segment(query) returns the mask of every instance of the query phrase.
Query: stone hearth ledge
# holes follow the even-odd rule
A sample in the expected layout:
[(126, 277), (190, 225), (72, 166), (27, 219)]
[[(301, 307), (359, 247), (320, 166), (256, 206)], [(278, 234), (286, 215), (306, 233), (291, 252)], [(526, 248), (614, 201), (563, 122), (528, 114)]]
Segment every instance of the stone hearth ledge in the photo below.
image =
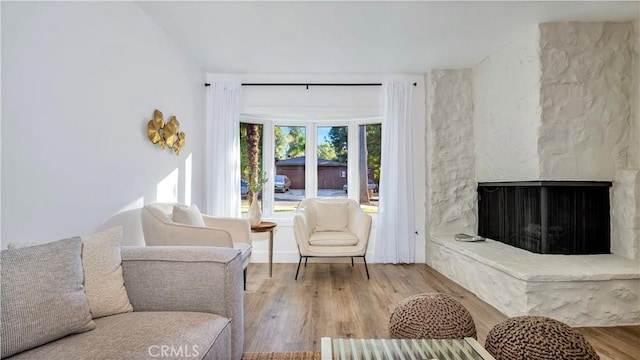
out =
[(484, 242), (455, 242), (453, 234), (433, 235), (427, 245), (427, 264), (461, 285), (508, 316), (531, 315), (547, 316), (574, 326), (607, 326), (640, 325), (640, 261), (611, 254), (597, 255), (549, 255), (537, 254), (488, 239)]

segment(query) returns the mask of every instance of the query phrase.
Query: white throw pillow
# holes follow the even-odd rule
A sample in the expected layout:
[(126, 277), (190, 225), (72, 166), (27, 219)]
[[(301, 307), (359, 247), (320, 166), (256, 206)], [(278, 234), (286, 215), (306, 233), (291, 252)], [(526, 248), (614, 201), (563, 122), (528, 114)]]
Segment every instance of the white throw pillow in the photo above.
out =
[(83, 244), (82, 259), (84, 274), (84, 285), (93, 318), (95, 318), (133, 311), (124, 283), (122, 271), (120, 245), (122, 237), (122, 227), (115, 227), (98, 233), (82, 237)]
[(191, 206), (181, 205), (174, 205), (173, 209), (172, 218), (173, 221), (178, 223), (195, 226), (201, 227), (205, 226), (204, 220), (197, 206), (195, 204)]
[(316, 223), (315, 231), (342, 231), (346, 229), (348, 225), (348, 210), (349, 204), (346, 202), (325, 202), (319, 201), (315, 203)]

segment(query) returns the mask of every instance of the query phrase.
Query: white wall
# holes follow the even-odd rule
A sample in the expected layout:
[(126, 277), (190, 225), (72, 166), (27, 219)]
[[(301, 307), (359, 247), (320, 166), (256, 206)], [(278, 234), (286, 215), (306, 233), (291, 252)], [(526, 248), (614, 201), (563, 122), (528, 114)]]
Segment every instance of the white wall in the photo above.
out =
[[(11, 242), (43, 242), (74, 235), (90, 233), (114, 221), (110, 218), (123, 210), (130, 210), (156, 200), (159, 183), (176, 171), (178, 183), (167, 186), (176, 189), (178, 201), (185, 201), (185, 162), (191, 153), (196, 164), (202, 155), (202, 125), (204, 109), (204, 74), (136, 4), (127, 2), (2, 2), (2, 203), (2, 247)], [(186, 146), (178, 156), (153, 146), (146, 137), (146, 124), (156, 107), (165, 113), (165, 119), (176, 115), (186, 136)], [(202, 175), (196, 166), (192, 185), (194, 202), (201, 201)], [(125, 234), (131, 238), (140, 235), (139, 228), (132, 228)], [(133, 225), (138, 215), (132, 210), (127, 221)]]
[(474, 122), (476, 157), (476, 174), (478, 182), (495, 181), (517, 181), (537, 179), (539, 175), (539, 166), (537, 146), (540, 117), (539, 93), (540, 85), (540, 58), (538, 44), (539, 31), (537, 26), (523, 34), (519, 34), (513, 41), (477, 65), (473, 73)]
[[(348, 117), (364, 117), (379, 116), (382, 112), (382, 92), (380, 87), (310, 87), (309, 91), (303, 87), (242, 87), (243, 113), (269, 117), (276, 115), (280, 118), (294, 118), (302, 115), (313, 118)], [(425, 99), (424, 80), (422, 76), (416, 75), (370, 74), (366, 75), (352, 74), (248, 74), (244, 75), (224, 74), (210, 74), (207, 81), (224, 80), (233, 80), (249, 83), (275, 83), (279, 82), (300, 83), (379, 83), (386, 80), (404, 80), (418, 83), (414, 91), (412, 116), (413, 120), (414, 166), (415, 223), (418, 234), (416, 238), (416, 262), (424, 263), (425, 243), (425, 202)], [(278, 223), (274, 238), (274, 262), (298, 262), (299, 257), (293, 232), (293, 224), (290, 218), (278, 217), (265, 219)], [(254, 234), (253, 241), (252, 262), (267, 262), (267, 237), (260, 234)], [(372, 252), (375, 246), (375, 219), (371, 235), (371, 242), (368, 247), (368, 259), (373, 260)]]
[(427, 151), (427, 222), (429, 235), (460, 233), (476, 234), (477, 228), (477, 193), (476, 189), (473, 117), (474, 109), (472, 86), (472, 69), (462, 69), (460, 70), (433, 70), (429, 72), (427, 80), (427, 137), (426, 141)]

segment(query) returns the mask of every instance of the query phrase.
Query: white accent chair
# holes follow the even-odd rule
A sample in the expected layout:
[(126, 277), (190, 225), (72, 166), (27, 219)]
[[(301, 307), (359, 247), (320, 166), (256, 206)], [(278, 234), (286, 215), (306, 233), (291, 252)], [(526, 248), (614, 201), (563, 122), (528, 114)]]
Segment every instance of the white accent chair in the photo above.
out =
[(350, 257), (353, 266), (353, 257), (363, 257), (367, 278), (370, 279), (366, 259), (366, 254), (372, 222), (371, 216), (363, 212), (358, 203), (354, 200), (343, 198), (310, 198), (300, 202), (294, 220), (294, 232), (300, 256), (295, 278), (297, 280), (302, 260), (304, 258), (306, 268), (308, 257)]
[(201, 214), (205, 227), (184, 224), (173, 221), (173, 211), (174, 205), (181, 205), (172, 203), (155, 203), (144, 206), (141, 211), (141, 219), (145, 242), (146, 246), (208, 246), (234, 248), (241, 252), (245, 289), (246, 285), (247, 268), (252, 250), (252, 243), (249, 222), (245, 219), (226, 217), (215, 217)]

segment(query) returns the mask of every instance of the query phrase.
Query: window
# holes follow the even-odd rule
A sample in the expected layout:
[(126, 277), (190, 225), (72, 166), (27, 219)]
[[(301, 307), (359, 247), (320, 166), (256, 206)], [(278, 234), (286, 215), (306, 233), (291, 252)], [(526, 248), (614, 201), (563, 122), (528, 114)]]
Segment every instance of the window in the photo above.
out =
[(318, 186), (318, 196), (323, 197), (347, 197), (348, 165), (348, 126), (317, 126), (316, 138), (317, 140), (317, 154), (316, 175)]
[(368, 124), (359, 126), (359, 142), (361, 150), (359, 154), (359, 174), (367, 173), (366, 181), (364, 176), (360, 176), (359, 188), (360, 190), (358, 198), (361, 205), (366, 212), (372, 212), (377, 213), (378, 207), (379, 184), (381, 160), (381, 124)]
[(284, 126), (278, 125), (274, 127), (274, 160), (275, 158), (274, 204), (273, 211), (277, 213), (286, 212), (294, 212), (300, 201), (304, 199), (306, 194), (306, 138), (307, 130), (305, 126)]
[(258, 196), (262, 201), (262, 208), (264, 216), (279, 217), (295, 211), (300, 201), (308, 197), (348, 197), (359, 201), (365, 212), (377, 213), (378, 189), (380, 170), (380, 135), (381, 125), (354, 120), (340, 121), (315, 121), (307, 120), (291, 121), (251, 118), (250, 122), (240, 122), (241, 152), (241, 176), (242, 212), (247, 212), (251, 195), (249, 184), (254, 173), (258, 172), (264, 176), (266, 182)]

